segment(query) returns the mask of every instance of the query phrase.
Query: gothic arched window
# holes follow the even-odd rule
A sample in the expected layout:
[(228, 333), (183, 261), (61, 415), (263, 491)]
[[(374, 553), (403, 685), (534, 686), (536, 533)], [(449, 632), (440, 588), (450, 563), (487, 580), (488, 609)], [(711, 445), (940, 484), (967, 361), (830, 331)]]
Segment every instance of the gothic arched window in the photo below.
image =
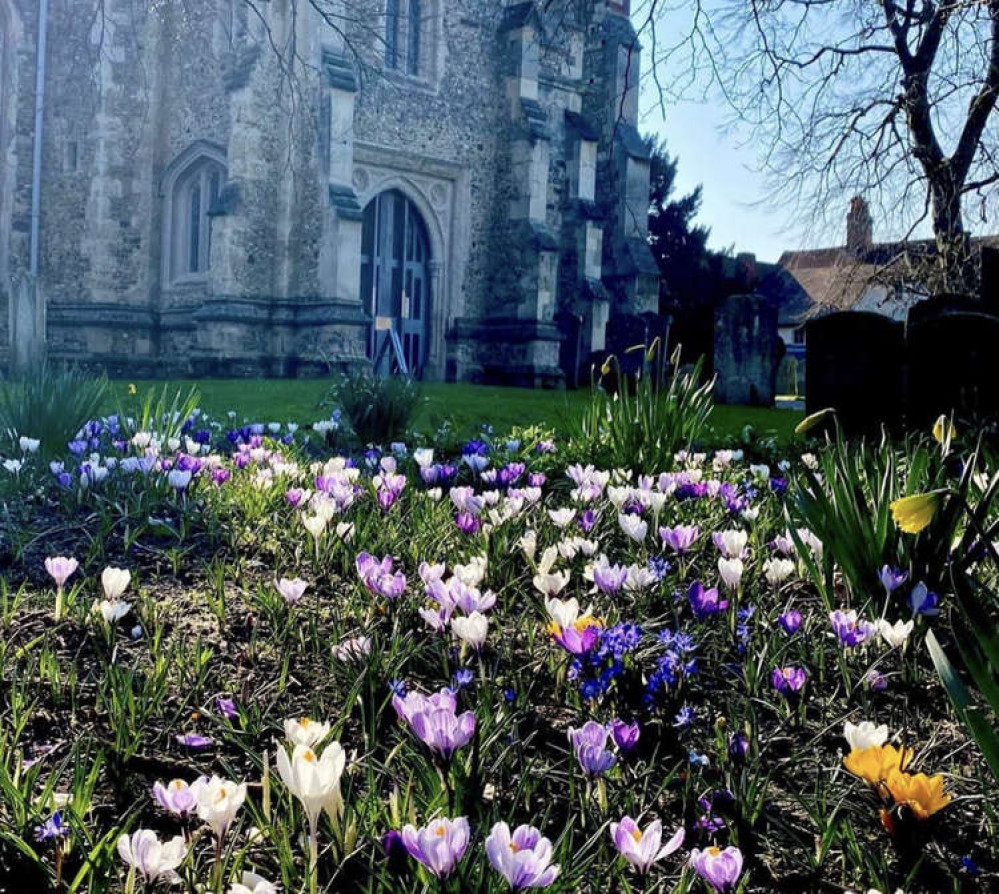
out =
[(165, 270), (167, 281), (175, 282), (206, 277), (210, 266), (211, 236), (210, 211), (221, 193), (226, 177), (226, 170), (220, 153), (195, 152), (189, 160), (179, 159), (168, 180), (167, 228), (165, 242)]
[(384, 59), (386, 67), (412, 77), (428, 79), (434, 75), (434, 49), (436, 41), (437, 22), (436, 3), (432, 0), (385, 0), (385, 24)]

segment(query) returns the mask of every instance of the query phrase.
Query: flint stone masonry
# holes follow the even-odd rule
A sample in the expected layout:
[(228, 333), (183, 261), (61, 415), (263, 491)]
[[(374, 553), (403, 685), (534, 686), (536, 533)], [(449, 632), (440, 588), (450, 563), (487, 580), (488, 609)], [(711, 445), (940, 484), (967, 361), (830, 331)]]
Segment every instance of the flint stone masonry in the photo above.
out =
[[(381, 337), (374, 318), (384, 316), (406, 341), (407, 360), (423, 377), (558, 386), (604, 345), (608, 319), (655, 309), (657, 270), (647, 245), (648, 155), (636, 131), (639, 51), (626, 3), (597, 0), (505, 3), (491, 0), (423, 0), (421, 21), (408, 21), (405, 1), (395, 42), (388, 33), (385, 0), (331, 2), (335, 29), (302, 0), (270, 0), (249, 10), (246, 0), (190, 0), (182, 4), (103, 0), (103, 28), (90, 30), (92, 0), (50, 0), (45, 86), (39, 276), (28, 282), (38, 0), (0, 0), (0, 365), (24, 365), (36, 354), (105, 367), (119, 375), (312, 375), (333, 367), (367, 367)], [(564, 315), (575, 318), (573, 351), (560, 350)], [(295, 46), (295, 60), (280, 58), (274, 48)], [(376, 219), (376, 207), (398, 209)]]

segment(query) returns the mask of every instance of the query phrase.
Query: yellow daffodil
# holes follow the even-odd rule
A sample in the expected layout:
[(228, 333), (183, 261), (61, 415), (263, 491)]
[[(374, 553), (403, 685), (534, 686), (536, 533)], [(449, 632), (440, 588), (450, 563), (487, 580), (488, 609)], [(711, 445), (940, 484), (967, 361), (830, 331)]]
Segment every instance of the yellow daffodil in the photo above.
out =
[(904, 771), (911, 761), (912, 751), (904, 747), (900, 750), (888, 744), (860, 749), (855, 749), (843, 759), (844, 766), (849, 772), (876, 787), (887, 779), (891, 772)]
[(802, 434), (806, 433), (818, 425), (827, 416), (835, 412), (834, 408), (826, 408), (809, 415), (796, 426), (795, 430), (795, 434)]
[(128, 395), (137, 395), (137, 389), (135, 384), (130, 383), (128, 386)]
[(941, 414), (936, 421), (932, 429), (932, 433), (935, 440), (943, 446), (947, 446), (952, 439), (956, 436), (956, 430), (954, 424), (945, 414)]
[(894, 519), (899, 528), (904, 532), (914, 534), (923, 530), (931, 522), (939, 504), (940, 491), (933, 491), (928, 493), (916, 494), (898, 499), (892, 502), (890, 507)]
[(948, 805), (953, 797), (944, 791), (944, 780), (942, 775), (938, 774), (931, 776), (923, 773), (913, 774), (892, 770), (886, 780), (886, 786), (896, 805), (906, 805), (918, 820), (923, 821)]

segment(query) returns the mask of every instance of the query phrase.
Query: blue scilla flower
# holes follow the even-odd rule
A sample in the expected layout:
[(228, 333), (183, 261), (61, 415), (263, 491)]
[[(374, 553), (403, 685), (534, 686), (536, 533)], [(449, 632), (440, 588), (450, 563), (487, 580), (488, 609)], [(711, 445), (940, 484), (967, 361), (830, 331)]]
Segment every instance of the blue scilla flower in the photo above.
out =
[(673, 726), (678, 729), (686, 729), (692, 726), (696, 720), (696, 712), (695, 708), (689, 705), (684, 705), (677, 713), (674, 718)]
[(661, 581), (668, 574), (672, 567), (668, 560), (660, 556), (655, 556), (650, 558), (649, 563), (649, 569), (657, 580)]
[(405, 697), (406, 691), (406, 686), (405, 681), (398, 679), (393, 679), (389, 684), (390, 691), (395, 695), (401, 698)]
[(68, 831), (67, 825), (63, 822), (61, 812), (57, 811), (42, 825), (36, 827), (35, 832), (36, 841), (41, 842), (47, 841), (62, 837), (66, 835)]
[(469, 668), (459, 668), (454, 675), (454, 681), (455, 685), (458, 689), (462, 689), (471, 685), (474, 680), (474, 671)]

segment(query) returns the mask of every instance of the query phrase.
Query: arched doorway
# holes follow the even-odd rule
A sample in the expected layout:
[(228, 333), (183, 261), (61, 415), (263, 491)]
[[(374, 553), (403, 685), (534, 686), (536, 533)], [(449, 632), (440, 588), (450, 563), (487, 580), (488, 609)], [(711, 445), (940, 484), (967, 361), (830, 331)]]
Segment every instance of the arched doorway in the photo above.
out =
[(362, 240), (361, 295), (374, 321), (368, 340), (369, 358), (374, 359), (381, 355), (383, 342), (391, 337), (389, 330), (394, 330), (398, 336), (408, 368), (414, 376), (421, 376), (425, 367), (429, 346), (431, 289), (429, 240), (425, 223), (415, 205), (399, 190), (389, 190), (378, 195), (369, 202), (364, 212)]

